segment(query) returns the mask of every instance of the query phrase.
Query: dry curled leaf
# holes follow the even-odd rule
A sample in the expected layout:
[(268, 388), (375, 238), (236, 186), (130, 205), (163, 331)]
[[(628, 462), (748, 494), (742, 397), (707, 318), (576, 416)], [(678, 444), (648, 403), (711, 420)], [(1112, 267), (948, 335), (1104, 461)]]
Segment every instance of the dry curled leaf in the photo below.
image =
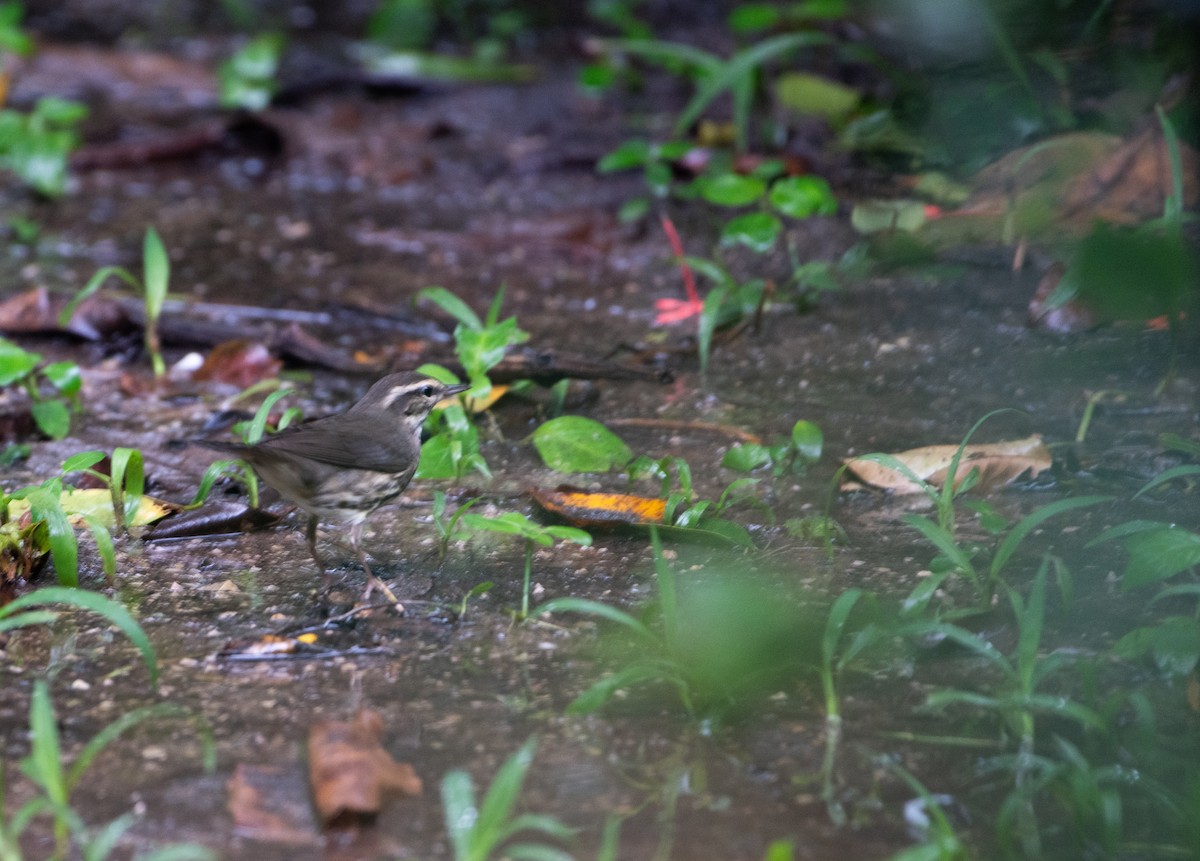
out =
[(422, 792), (422, 782), (410, 765), (396, 762), (380, 744), (383, 725), (381, 716), (376, 711), (361, 709), (351, 721), (321, 721), (310, 729), (308, 743), (309, 772), (311, 787), (320, 820), (327, 826), (373, 818), (379, 811), (383, 794), (392, 790), (415, 796)]
[[(964, 448), (956, 473), (959, 483), (975, 468), (980, 472), (976, 487), (984, 490), (1009, 484), (1024, 475), (1032, 478), (1051, 467), (1052, 458), (1040, 435), (1035, 434), (1023, 439), (984, 444), (969, 445)], [(922, 487), (913, 481), (905, 472), (880, 463), (862, 458), (851, 458), (844, 461), (854, 479), (843, 482), (843, 489), (852, 489), (864, 485), (898, 494), (921, 493)], [(944, 482), (952, 460), (959, 449), (959, 445), (935, 445), (908, 450), (890, 455), (902, 463), (917, 477), (938, 487)]]

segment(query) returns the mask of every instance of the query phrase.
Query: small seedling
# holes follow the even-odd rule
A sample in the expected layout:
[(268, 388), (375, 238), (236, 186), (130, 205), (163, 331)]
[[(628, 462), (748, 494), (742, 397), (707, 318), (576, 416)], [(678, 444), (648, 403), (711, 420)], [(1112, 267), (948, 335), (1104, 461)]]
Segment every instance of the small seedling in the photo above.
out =
[(74, 362), (66, 361), (44, 364), (40, 354), (27, 351), (10, 341), (0, 338), (0, 388), (16, 386), (24, 390), (30, 401), (30, 411), (40, 431), (52, 439), (61, 439), (69, 433), (72, 410), (79, 410), (82, 379), (79, 368)]
[(36, 102), (32, 111), (26, 113), (12, 109), (0, 109), (0, 167), (11, 171), (39, 194), (52, 198), (60, 197), (65, 191), (69, 156), (79, 145), (79, 135), (76, 128), (87, 115), (87, 108), (79, 103), (55, 97), (42, 97)]
[(83, 301), (94, 293), (111, 277), (117, 277), (142, 295), (145, 315), (144, 328), (144, 345), (150, 356), (155, 377), (160, 380), (166, 372), (158, 329), (158, 322), (168, 292), (170, 273), (170, 260), (162, 240), (153, 228), (147, 228), (143, 243), (143, 278), (139, 280), (125, 268), (117, 266), (106, 266), (97, 271), (78, 294), (68, 303), (59, 316), (59, 323), (65, 326)]
[(157, 684), (158, 668), (156, 654), (144, 631), (124, 606), (98, 593), (64, 587), (46, 586), (17, 598), (0, 608), (0, 632), (17, 628), (52, 622), (59, 616), (51, 607), (68, 607), (82, 609), (96, 614), (122, 633), (136, 646), (149, 672), (152, 686)]
[(726, 453), (722, 461), (724, 467), (746, 472), (768, 467), (776, 478), (788, 474), (803, 474), (809, 466), (820, 459), (823, 446), (823, 435), (819, 427), (810, 421), (800, 420), (793, 426), (790, 438), (767, 445), (754, 443), (746, 443), (733, 446)]
[[(17, 569), (28, 575), (35, 561), (49, 551), (60, 583), (70, 586), (78, 586), (78, 543), (74, 526), (85, 525), (93, 537), (100, 555), (105, 576), (111, 580), (115, 570), (115, 551), (111, 530), (127, 535), (129, 526), (144, 525), (162, 516), (165, 509), (144, 495), (144, 465), (140, 450), (118, 447), (110, 457), (110, 476), (91, 469), (107, 457), (102, 451), (81, 452), (64, 461), (60, 475), (37, 485), (26, 486), (0, 496), (0, 551), (17, 561)], [(96, 497), (97, 491), (77, 489), (64, 485), (65, 475), (81, 471), (108, 486), (108, 509)]]
[[(437, 529), (439, 537), (439, 563), (444, 559), (450, 543), (458, 539), (465, 531), (460, 527), (461, 517), (481, 500), (476, 497), (456, 507), (454, 514), (447, 518), (446, 513), (448, 501), (447, 495), (442, 490), (435, 490), (433, 496), (431, 519)], [(467, 598), (471, 597), (475, 594), (473, 589)], [(464, 611), (466, 598), (464, 598)]]
[(499, 315), (505, 292), (503, 285), (494, 298), (483, 321), (460, 299), (445, 288), (435, 286), (423, 289), (418, 295), (418, 300), (429, 300), (457, 321), (454, 333), (457, 355), (472, 387), (464, 396), (470, 399), (484, 399), (490, 394), (492, 383), (486, 374), (504, 358), (509, 348), (528, 340), (530, 334), (518, 328), (515, 316), (500, 320)]
[(279, 33), (268, 33), (254, 37), (218, 66), (219, 103), (222, 108), (252, 111), (260, 111), (266, 108), (278, 88), (277, 76), (280, 59), (285, 43), (285, 37)]
[(470, 775), (464, 770), (453, 770), (446, 774), (440, 787), (446, 828), (456, 861), (487, 861), (500, 857), (546, 861), (571, 861), (572, 856), (563, 850), (545, 843), (511, 843), (521, 832), (536, 832), (559, 841), (569, 840), (575, 832), (551, 816), (535, 814), (513, 814), (522, 791), (523, 783), (536, 751), (537, 739), (530, 739), (499, 768), (481, 803), (477, 802)]
[[(204, 767), (209, 773), (215, 769), (215, 748), (209, 728), (203, 719), (178, 706), (159, 704), (129, 711), (108, 725), (87, 743), (69, 764), (62, 755), (58, 726), (47, 683), (40, 679), (35, 683), (31, 700), (29, 720), (31, 752), (21, 763), (21, 770), (37, 786), (39, 793), (8, 817), (0, 808), (0, 848), (5, 849), (5, 860), (21, 858), (18, 840), (22, 832), (38, 817), (47, 815), (53, 820), (55, 841), (54, 861), (68, 858), (72, 845), (78, 846), (87, 861), (102, 861), (109, 856), (121, 834), (135, 822), (130, 814), (97, 830), (89, 829), (71, 803), (70, 796), (96, 757), (118, 737), (139, 723), (162, 718), (185, 717), (194, 723), (204, 747)], [(216, 855), (202, 846), (174, 846), (155, 854), (160, 858), (212, 861)], [(4, 776), (0, 765), (0, 798), (3, 798)]]
[(529, 617), (529, 609), (531, 589), (531, 566), (535, 545), (552, 546), (555, 540), (569, 541), (582, 546), (590, 546), (592, 542), (590, 534), (581, 529), (565, 526), (540, 526), (519, 512), (508, 512), (494, 517), (489, 517), (467, 513), (461, 519), (462, 528), (476, 532), (492, 532), (521, 537), (525, 543), (523, 584), (521, 606), (516, 618), (523, 620)]

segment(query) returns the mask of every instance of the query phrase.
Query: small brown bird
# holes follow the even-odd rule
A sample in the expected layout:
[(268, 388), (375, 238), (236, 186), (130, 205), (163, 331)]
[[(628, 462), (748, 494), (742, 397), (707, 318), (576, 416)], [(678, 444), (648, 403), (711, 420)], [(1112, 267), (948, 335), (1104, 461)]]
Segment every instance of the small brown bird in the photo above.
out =
[(373, 575), (360, 545), (362, 527), (368, 515), (397, 497), (409, 483), (420, 461), (420, 433), (424, 420), (442, 399), (468, 389), (466, 384), (449, 385), (419, 373), (405, 372), (387, 376), (373, 384), (364, 396), (346, 412), (292, 427), (253, 444), (205, 441), (200, 445), (230, 454), (249, 463), (261, 480), (310, 514), (306, 534), (311, 555), (324, 572), (324, 566), (315, 546), (318, 521), (348, 522), (350, 541), (367, 578), (364, 602), (376, 586), (394, 602), (389, 588)]

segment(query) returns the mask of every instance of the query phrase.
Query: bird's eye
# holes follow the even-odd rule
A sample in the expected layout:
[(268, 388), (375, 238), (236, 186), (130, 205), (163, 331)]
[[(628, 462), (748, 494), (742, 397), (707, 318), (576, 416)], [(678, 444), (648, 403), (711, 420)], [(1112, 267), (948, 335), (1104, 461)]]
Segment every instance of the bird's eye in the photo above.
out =
[(433, 397), (435, 393), (433, 386), (427, 385), (420, 388), (420, 394), (425, 397)]

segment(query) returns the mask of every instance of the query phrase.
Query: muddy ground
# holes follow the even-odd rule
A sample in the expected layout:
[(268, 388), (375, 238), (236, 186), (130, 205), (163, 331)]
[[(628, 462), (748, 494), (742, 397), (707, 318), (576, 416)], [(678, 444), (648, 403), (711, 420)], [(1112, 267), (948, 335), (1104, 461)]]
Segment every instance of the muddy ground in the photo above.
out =
[[(665, 354), (674, 379), (576, 383), (567, 410), (610, 423), (637, 453), (683, 456), (691, 464), (699, 497), (714, 498), (738, 475), (719, 466), (730, 435), (683, 426), (620, 427), (623, 418), (725, 424), (774, 440), (806, 418), (824, 430), (825, 456), (804, 475), (764, 479), (756, 492), (771, 514), (747, 505), (730, 513), (756, 537), (753, 553), (669, 542), (667, 555), (685, 579), (723, 570), (818, 605), (852, 585), (901, 597), (920, 579), (935, 551), (896, 518), (919, 504), (870, 494), (834, 494), (832, 513), (847, 533), (828, 556), (818, 541), (790, 536), (781, 523), (824, 510), (841, 457), (958, 441), (981, 415), (1009, 407), (980, 431), (981, 440), (1043, 434), (1058, 457), (1054, 478), (996, 492), (991, 502), (1012, 518), (1069, 493), (1104, 492), (1126, 499), (1161, 468), (1156, 435), (1195, 432), (1199, 357), (1188, 352), (1162, 399), (1150, 396), (1168, 367), (1169, 337), (1128, 325), (1064, 337), (1027, 328), (1026, 305), (1040, 274), (1037, 264), (1012, 273), (1010, 249), (961, 249), (933, 265), (854, 278), (803, 312), (787, 302), (770, 307), (759, 326), (717, 346), (705, 376), (689, 350), (695, 321), (655, 328), (654, 300), (683, 294), (659, 224), (619, 225), (615, 209), (641, 188), (637, 176), (597, 176), (594, 160), (640, 129), (661, 124), (678, 97), (584, 96), (564, 66), (524, 85), (428, 87), (414, 93), (318, 92), (263, 116), (283, 136), (281, 152), (209, 152), (188, 160), (77, 172), (73, 191), (59, 202), (33, 202), (11, 187), (4, 205), (42, 224), (33, 247), (10, 244), (0, 263), (5, 295), (36, 286), (71, 292), (103, 264), (137, 266), (142, 232), (153, 224), (170, 250), (179, 298), (330, 315), (311, 329), (347, 355), (358, 349), (398, 367), (412, 361), (423, 336), (344, 323), (339, 304), (450, 326), (414, 294), (439, 283), (482, 312), (498, 288), (534, 345), (601, 358), (628, 344)], [(908, 727), (929, 686), (900, 673), (847, 678), (840, 791), (852, 824), (835, 827), (810, 778), (820, 770), (824, 724), (818, 687), (810, 679), (778, 689), (740, 721), (713, 728), (690, 723), (664, 700), (632, 701), (595, 717), (564, 716), (563, 709), (601, 670), (595, 624), (566, 616), (517, 624), (523, 549), (514, 541), (479, 538), (452, 544), (442, 561), (428, 501), (439, 486), (459, 501), (483, 495), (482, 512), (536, 511), (523, 491), (571, 481), (599, 489), (627, 489), (621, 474), (565, 477), (544, 468), (528, 441), (549, 396), (502, 401), (484, 426), (484, 453), (496, 477), (469, 476), (462, 487), (414, 483), (402, 504), (377, 512), (366, 533), (375, 569), (409, 605), (403, 617), (385, 609), (327, 635), (338, 655), (235, 662), (219, 656), (228, 644), (292, 626), (314, 625), (358, 594), (363, 574), (329, 541), (337, 585), (326, 595), (294, 514), (269, 531), (161, 542), (120, 542), (115, 585), (106, 587), (93, 554), (84, 552), (84, 585), (111, 592), (137, 613), (164, 664), (157, 692), (126, 642), (82, 617), (10, 636), (3, 654), (0, 724), (11, 805), (32, 791), (11, 766), (28, 749), (27, 708), (33, 680), (50, 674), (65, 748), (73, 751), (116, 716), (147, 703), (174, 702), (206, 718), (217, 740), (218, 770), (205, 774), (189, 727), (164, 721), (138, 729), (101, 756), (73, 800), (86, 821), (99, 824), (133, 809), (140, 815), (126, 851), (185, 840), (211, 847), (224, 859), (449, 858), (437, 788), (448, 769), (468, 768), (479, 786), (531, 734), (541, 740), (522, 804), (579, 828), (575, 857), (594, 856), (606, 815), (624, 815), (620, 857), (760, 859), (770, 840), (792, 839), (796, 858), (884, 858), (909, 844), (901, 808), (913, 795), (876, 758), (892, 754), (937, 791), (954, 793), (970, 782), (935, 749), (896, 741), (884, 733)], [(66, 440), (34, 443), (30, 459), (5, 473), (5, 487), (42, 480), (73, 452), (131, 444), (144, 451), (152, 494), (186, 502), (211, 457), (186, 441), (204, 434), (225, 393), (183, 384), (164, 394), (145, 384), (150, 372), (134, 341), (89, 343), (53, 336), (20, 338), (22, 345), (84, 367), (84, 409)], [(362, 705), (383, 715), (383, 746), (425, 780), (423, 795), (388, 799), (374, 827), (328, 832), (298, 828), (287, 842), (239, 835), (228, 810), (228, 780), (240, 764), (280, 766), (284, 784), (303, 794), (304, 741), (315, 721), (348, 717)], [(1079, 598), (1049, 636), (1078, 645), (1098, 642), (1123, 614), (1113, 551), (1081, 546), (1107, 524), (1166, 515), (1145, 501), (1110, 505), (1034, 535), (1013, 577), (1026, 582), (1046, 548), (1069, 560)], [(539, 549), (532, 560), (537, 600), (573, 594), (633, 609), (653, 595), (653, 563), (645, 534), (596, 532), (594, 546)], [(199, 106), (94, 77), (79, 88), (111, 99), (93, 131), (137, 135), (217, 115), (198, 95)], [(837, 260), (860, 240), (847, 224), (853, 189), (841, 191), (842, 211), (790, 228), (801, 259)], [(287, 369), (311, 372), (297, 399), (312, 416), (348, 405), (373, 377), (290, 363)], [(1071, 445), (1089, 394), (1104, 388), (1132, 393), (1128, 401), (1097, 413), (1084, 446)], [(689, 207), (670, 208), (690, 252), (709, 251), (714, 227)], [(60, 67), (23, 84), (71, 92), (71, 77)], [(736, 264), (761, 277), (782, 277), (785, 261), (742, 259)], [(475, 584), (495, 581), (461, 619), (451, 610)], [(27, 858), (48, 853), (45, 830), (28, 835)], [(1195, 499), (1178, 497), (1172, 510), (1195, 524)], [(177, 361), (189, 347), (171, 344), (167, 359)]]

